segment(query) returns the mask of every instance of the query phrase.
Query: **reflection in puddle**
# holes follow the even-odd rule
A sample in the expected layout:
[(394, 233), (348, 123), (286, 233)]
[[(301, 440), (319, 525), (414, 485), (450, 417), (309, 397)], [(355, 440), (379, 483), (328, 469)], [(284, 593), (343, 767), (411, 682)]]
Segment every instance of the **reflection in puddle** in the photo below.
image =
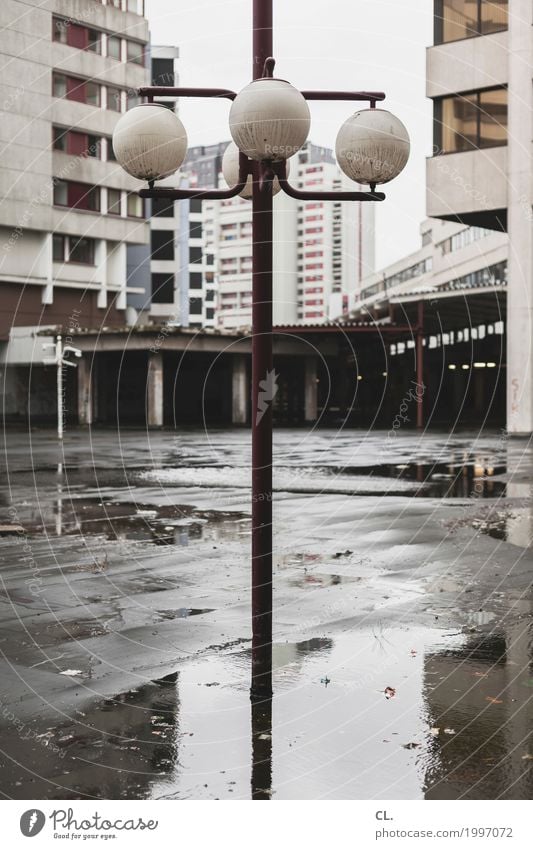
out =
[(347, 583), (352, 583), (362, 580), (358, 577), (332, 574), (307, 573), (299, 577), (290, 579), (289, 582), (290, 586), (303, 588), (326, 587)]
[(522, 623), (510, 627), (504, 632), (487, 636), (473, 635), (460, 649), (426, 655), (424, 689), (429, 721), (432, 731), (425, 757), (425, 795), (427, 799), (499, 799), (530, 799), (533, 791), (533, 775), (530, 737), (533, 718), (533, 701), (531, 697), (531, 652), (532, 646), (530, 629)]
[(320, 637), (273, 645), (275, 700), (249, 706), (249, 651), (238, 648), (199, 657), (182, 666), (181, 672), (74, 712), (72, 721), (57, 729), (57, 723), (34, 720), (32, 740), (8, 740), (8, 757), (0, 768), (4, 785), (14, 789), (15, 798), (210, 798), (301, 799), (324, 798), (530, 798), (533, 787), (529, 741), (532, 719), (531, 632), (521, 623), (493, 634), (452, 635), (421, 629), (388, 629), (379, 641), (374, 632), (354, 630), (333, 639)]
[(533, 512), (531, 507), (503, 511), (492, 514), (483, 520), (477, 520), (473, 522), (473, 527), (496, 539), (504, 541), (523, 548), (530, 548), (533, 544)]
[(123, 540), (150, 543), (158, 545), (174, 545), (187, 546), (191, 542), (201, 539), (205, 541), (220, 540), (235, 533), (234, 523), (245, 515), (240, 513), (209, 510), (199, 511), (187, 505), (149, 507), (145, 505), (85, 498), (73, 499), (68, 493), (63, 497), (59, 497), (48, 520), (42, 515), (24, 523), (28, 534), (54, 530), (55, 536), (102, 536), (109, 540)]
[(121, 798), (148, 798), (153, 780), (162, 775), (171, 775), (177, 766), (179, 731), (179, 704), (177, 676), (173, 674), (156, 682), (151, 682), (111, 699), (105, 699), (84, 710), (76, 710), (71, 723), (57, 727), (57, 722), (50, 722), (50, 728), (36, 727), (37, 734), (27, 734), (27, 739), (17, 737), (6, 744), (11, 749), (1, 768), (3, 786), (14, 788), (14, 797), (72, 799), (88, 797), (116, 799)]
[(426, 463), (382, 464), (371, 466), (340, 467), (335, 470), (337, 474), (391, 478), (402, 481), (414, 481), (422, 485), (410, 493), (415, 497), (450, 498), (461, 498), (474, 496), (482, 498), (495, 498), (504, 496), (506, 492), (506, 483), (493, 478), (506, 472), (505, 465), (494, 466), (484, 459), (474, 459), (467, 463)]

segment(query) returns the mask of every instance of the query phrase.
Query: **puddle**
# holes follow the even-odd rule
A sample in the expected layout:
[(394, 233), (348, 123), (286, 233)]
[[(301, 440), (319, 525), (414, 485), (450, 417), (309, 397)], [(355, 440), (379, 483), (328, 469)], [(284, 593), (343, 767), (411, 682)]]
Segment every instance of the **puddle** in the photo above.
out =
[(522, 548), (530, 548), (533, 544), (533, 510), (528, 507), (494, 513), (483, 519), (476, 520), (472, 523), (473, 527), (494, 538)]
[[(24, 522), (24, 531), (27, 535), (46, 533), (52, 536), (101, 536), (109, 540), (119, 540), (153, 544), (186, 546), (197, 540), (216, 541), (235, 534), (234, 521), (250, 521), (243, 513), (208, 510), (199, 511), (188, 505), (155, 506), (84, 498), (74, 498), (66, 493), (49, 507), (50, 515), (45, 524), (36, 520)], [(46, 504), (40, 508), (46, 512)]]
[(415, 497), (448, 498), (462, 498), (474, 496), (482, 498), (497, 498), (506, 495), (506, 485), (504, 481), (494, 480), (495, 476), (504, 474), (507, 470), (504, 465), (491, 465), (483, 461), (473, 461), (467, 464), (441, 463), (380, 464), (372, 466), (353, 466), (339, 467), (335, 469), (336, 474), (360, 476), (366, 475), (378, 478), (391, 478), (402, 481), (412, 481), (420, 484), (420, 488), (414, 490), (411, 494)]
[(187, 618), (191, 616), (200, 615), (213, 612), (213, 608), (198, 609), (194, 608), (180, 608), (175, 610), (159, 610), (155, 612), (165, 619)]
[(354, 583), (362, 580), (360, 577), (335, 574), (325, 574), (309, 573), (296, 578), (292, 578), (288, 581), (290, 586), (304, 588), (325, 587), (348, 583)]
[[(383, 628), (379, 633), (355, 630), (334, 638), (322, 637), (275, 643), (273, 650), (275, 696), (273, 702), (250, 707), (249, 692), (250, 652), (238, 646), (193, 660), (168, 677), (74, 711), (70, 722), (62, 724), (39, 718), (27, 722), (32, 735), (6, 735), (7, 756), (0, 767), (1, 779), (15, 798), (151, 798), (178, 799), (475, 798), (530, 798), (532, 788), (527, 737), (533, 718), (531, 657), (533, 645), (530, 631), (512, 626), (496, 633), (460, 635), (419, 628)], [(518, 727), (510, 727), (509, 715), (519, 718)]]

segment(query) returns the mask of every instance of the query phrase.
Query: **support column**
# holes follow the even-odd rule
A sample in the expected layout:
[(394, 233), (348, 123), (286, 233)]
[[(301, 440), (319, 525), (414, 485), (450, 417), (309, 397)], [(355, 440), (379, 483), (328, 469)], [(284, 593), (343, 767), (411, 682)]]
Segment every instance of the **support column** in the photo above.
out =
[(304, 412), (304, 418), (305, 422), (315, 422), (318, 417), (318, 402), (317, 398), (318, 394), (317, 373), (317, 357), (306, 357), (305, 362), (305, 389)]
[(418, 304), (418, 323), (416, 339), (416, 363), (417, 399), (416, 422), (418, 429), (423, 429), (425, 424), (424, 417), (424, 400), (426, 389), (424, 383), (424, 305), (421, 300)]
[(246, 356), (242, 354), (237, 354), (233, 356), (232, 371), (232, 423), (235, 425), (246, 425), (248, 418), (248, 397), (247, 360)]
[(77, 366), (78, 388), (78, 423), (81, 425), (92, 425), (94, 420), (93, 415), (93, 394), (92, 375), (91, 370), (93, 366), (88, 354), (84, 354), (78, 362)]
[(147, 411), (147, 421), (148, 427), (163, 427), (163, 354), (159, 351), (155, 352), (149, 351), (148, 358), (147, 389), (146, 393)]
[(508, 222), (509, 244), (506, 333), (507, 341), (507, 431), (512, 434), (529, 434), (533, 432), (533, 228), (531, 179), (533, 163), (530, 143), (533, 136), (533, 98), (531, 80), (531, 29), (533, 20), (531, 0), (514, 0), (509, 11), (508, 56), (509, 77), (508, 92)]

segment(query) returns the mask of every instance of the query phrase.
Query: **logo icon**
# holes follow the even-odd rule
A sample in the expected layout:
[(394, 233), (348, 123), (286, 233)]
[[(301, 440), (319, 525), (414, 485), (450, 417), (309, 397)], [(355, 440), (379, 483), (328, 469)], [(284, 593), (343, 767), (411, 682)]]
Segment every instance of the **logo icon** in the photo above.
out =
[(46, 819), (45, 815), (41, 810), (35, 809), (30, 809), (23, 813), (20, 819), (20, 828), (23, 835), (27, 837), (33, 837), (40, 833), (45, 824)]
[(268, 371), (264, 380), (259, 381), (258, 406), (256, 417), (256, 426), (261, 421), (269, 406), (269, 403), (273, 401), (278, 391), (277, 379), (279, 376), (274, 369)]

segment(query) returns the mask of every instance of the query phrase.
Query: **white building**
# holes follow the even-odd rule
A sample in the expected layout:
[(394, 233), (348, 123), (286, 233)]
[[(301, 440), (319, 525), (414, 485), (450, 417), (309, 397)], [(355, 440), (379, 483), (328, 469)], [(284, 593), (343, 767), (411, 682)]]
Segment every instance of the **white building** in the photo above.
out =
[[(313, 323), (327, 320), (334, 314), (347, 310), (349, 297), (358, 287), (362, 278), (374, 269), (374, 210), (372, 204), (341, 202), (297, 201), (280, 192), (274, 197), (274, 322), (278, 324)], [(252, 231), (250, 202), (238, 197), (223, 201), (209, 201), (204, 203), (204, 251), (213, 256), (217, 288), (216, 324), (223, 328), (250, 326), (252, 322)], [(328, 191), (348, 188), (329, 150), (308, 143), (290, 162), (290, 180), (297, 188), (311, 191)]]
[(434, 156), (427, 162), (427, 211), (430, 216), (498, 230), (507, 229), (509, 239), (507, 314), (507, 424), (510, 433), (533, 433), (533, 249), (532, 180), (533, 108), (532, 65), (533, 3), (525, 0), (437, 0), (435, 12), (435, 45), (428, 50), (427, 93), (434, 101), (435, 115)]
[[(436, 297), (445, 297), (463, 290), (472, 296), (489, 285), (496, 289), (505, 288), (507, 284), (508, 244), (507, 234), (489, 229), (435, 219), (426, 219), (421, 226), (421, 247), (416, 251), (365, 278), (362, 282), (361, 289), (350, 297), (350, 317), (359, 320), (366, 320), (370, 316), (377, 320), (388, 321), (397, 304), (406, 304), (411, 301), (432, 301)], [(402, 311), (398, 309), (398, 321)]]
[[(138, 182), (128, 177), (115, 163), (110, 139), (117, 120), (134, 100), (133, 90), (148, 82), (148, 28), (142, 0), (117, 0), (98, 3), (79, 0), (50, 0), (45, 4), (36, 0), (11, 0), (0, 5), (0, 48), (4, 58), (0, 90), (0, 131), (2, 135), (2, 158), (0, 162), (0, 339), (0, 360), (5, 364), (42, 359), (41, 346), (31, 341), (35, 329), (67, 323), (74, 316), (81, 327), (124, 323), (130, 288), (127, 284), (127, 245), (149, 241), (143, 205), (136, 193)], [(17, 343), (10, 355), (7, 343), (16, 325)], [(17, 402), (6, 383), (6, 406)], [(27, 328), (28, 346), (22, 346), (23, 328)]]

